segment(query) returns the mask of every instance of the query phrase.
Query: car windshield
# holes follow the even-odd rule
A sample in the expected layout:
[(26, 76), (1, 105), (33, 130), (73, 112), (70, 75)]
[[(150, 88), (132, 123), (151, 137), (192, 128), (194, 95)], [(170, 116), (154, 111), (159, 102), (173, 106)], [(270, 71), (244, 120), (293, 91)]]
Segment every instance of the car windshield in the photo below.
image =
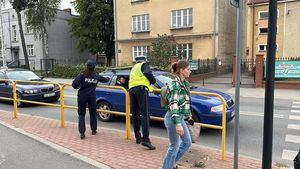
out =
[(34, 73), (30, 71), (8, 71), (6, 74), (8, 78), (8, 79), (15, 80), (40, 80), (40, 78)]
[(172, 84), (170, 83), (174, 80), (175, 76), (174, 75), (170, 73), (165, 73), (167, 74), (164, 74), (156, 76), (156, 79), (163, 83), (165, 85)]

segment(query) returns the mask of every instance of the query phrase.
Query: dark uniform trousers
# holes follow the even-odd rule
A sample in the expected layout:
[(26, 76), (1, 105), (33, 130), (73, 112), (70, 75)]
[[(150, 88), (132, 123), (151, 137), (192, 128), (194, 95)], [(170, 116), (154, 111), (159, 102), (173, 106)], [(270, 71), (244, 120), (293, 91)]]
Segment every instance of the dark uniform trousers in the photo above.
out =
[[(145, 142), (149, 141), (149, 121), (150, 117), (149, 115), (148, 96), (148, 88), (144, 86), (138, 86), (134, 87), (129, 90), (130, 98), (131, 111), (132, 115), (134, 128), (135, 136), (136, 139), (141, 139)], [(140, 122), (142, 125), (142, 129), (143, 137), (141, 138), (140, 129)]]
[(84, 96), (86, 97), (78, 97), (78, 108), (79, 122), (78, 126), (79, 128), (79, 132), (83, 134), (84, 134), (86, 130), (85, 123), (86, 105), (86, 103), (88, 103), (90, 118), (90, 126), (92, 131), (96, 131), (97, 130), (97, 126), (96, 109), (96, 102), (95, 104), (96, 97), (88, 97)]

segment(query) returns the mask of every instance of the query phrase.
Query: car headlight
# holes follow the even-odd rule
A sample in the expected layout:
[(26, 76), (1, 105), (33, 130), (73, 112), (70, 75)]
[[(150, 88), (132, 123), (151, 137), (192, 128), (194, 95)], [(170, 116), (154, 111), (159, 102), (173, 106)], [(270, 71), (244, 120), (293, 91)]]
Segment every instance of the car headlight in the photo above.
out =
[(33, 94), (38, 93), (38, 90), (36, 89), (32, 90), (24, 90), (24, 93), (27, 94)]
[(223, 109), (223, 104), (220, 105), (211, 107), (211, 112), (221, 112)]

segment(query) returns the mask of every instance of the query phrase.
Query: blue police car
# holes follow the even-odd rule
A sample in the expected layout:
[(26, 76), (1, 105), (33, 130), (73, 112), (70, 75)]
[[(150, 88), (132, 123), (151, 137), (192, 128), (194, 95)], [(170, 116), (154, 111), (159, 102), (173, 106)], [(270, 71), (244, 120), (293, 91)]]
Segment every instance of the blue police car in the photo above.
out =
[[(210, 96), (196, 95), (192, 95), (192, 110), (193, 117), (195, 121), (207, 124), (222, 125), (222, 103), (219, 98)], [(114, 110), (114, 111), (125, 112), (125, 95), (122, 91), (117, 89), (97, 88), (96, 91), (97, 105), (97, 109)], [(235, 117), (234, 110), (234, 104), (233, 100), (230, 95), (219, 91), (203, 88), (192, 86), (191, 91), (205, 92), (209, 92), (216, 93), (220, 94), (226, 101), (227, 122), (229, 122)], [(107, 70), (99, 74), (110, 78), (110, 81), (106, 83), (102, 83), (102, 85), (118, 85), (118, 81), (121, 76), (126, 78), (125, 88), (128, 88), (128, 85), (130, 70), (111, 69), (113, 70)], [(160, 94), (152, 93), (150, 91), (149, 95), (150, 111), (150, 115), (158, 117), (164, 117), (166, 110), (160, 107)], [(170, 84), (174, 77), (175, 76), (166, 71), (153, 70), (153, 74), (156, 79), (156, 83), (153, 87), (159, 89), (165, 85)], [(106, 122), (111, 121), (115, 118), (115, 115), (108, 114), (99, 112), (97, 117), (102, 121)]]
[[(48, 84), (39, 84), (21, 83), (17, 83), (16, 87), (17, 93), (17, 98), (20, 99), (34, 101), (56, 101), (59, 99), (60, 95), (60, 91), (58, 85)], [(46, 81), (39, 77), (33, 72), (28, 70), (22, 69), (0, 69), (0, 79), (18, 80), (33, 81)], [(0, 81), (0, 97), (12, 98), (12, 87), (11, 83), (4, 81)], [(17, 102), (17, 106), (22, 106), (26, 103), (22, 102)]]

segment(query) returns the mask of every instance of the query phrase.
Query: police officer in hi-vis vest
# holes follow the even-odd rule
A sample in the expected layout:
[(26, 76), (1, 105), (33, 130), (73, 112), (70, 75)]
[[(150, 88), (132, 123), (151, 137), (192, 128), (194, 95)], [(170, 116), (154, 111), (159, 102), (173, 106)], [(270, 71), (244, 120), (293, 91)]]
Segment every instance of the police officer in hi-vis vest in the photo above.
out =
[[(151, 150), (154, 150), (155, 148), (151, 143), (149, 137), (149, 122), (150, 118), (149, 113), (149, 109), (148, 92), (153, 91), (153, 87), (150, 85), (155, 83), (155, 79), (150, 69), (150, 66), (146, 62), (146, 58), (143, 56), (139, 56), (135, 58), (136, 62), (130, 73), (129, 88), (130, 99), (131, 107), (131, 111), (133, 119), (134, 131), (135, 133), (136, 143), (147, 147)], [(140, 121), (142, 126), (142, 137), (140, 131)]]
[(86, 131), (85, 122), (86, 106), (88, 103), (90, 118), (90, 126), (92, 131), (92, 135), (95, 135), (97, 132), (97, 128), (96, 107), (96, 94), (95, 90), (98, 82), (108, 82), (110, 78), (106, 78), (96, 73), (95, 70), (96, 63), (89, 59), (86, 65), (86, 70), (81, 73), (73, 80), (72, 87), (75, 89), (79, 89), (78, 92), (77, 96), (78, 106), (79, 124), (78, 125), (80, 134), (80, 138), (83, 139), (85, 138), (85, 129)]

